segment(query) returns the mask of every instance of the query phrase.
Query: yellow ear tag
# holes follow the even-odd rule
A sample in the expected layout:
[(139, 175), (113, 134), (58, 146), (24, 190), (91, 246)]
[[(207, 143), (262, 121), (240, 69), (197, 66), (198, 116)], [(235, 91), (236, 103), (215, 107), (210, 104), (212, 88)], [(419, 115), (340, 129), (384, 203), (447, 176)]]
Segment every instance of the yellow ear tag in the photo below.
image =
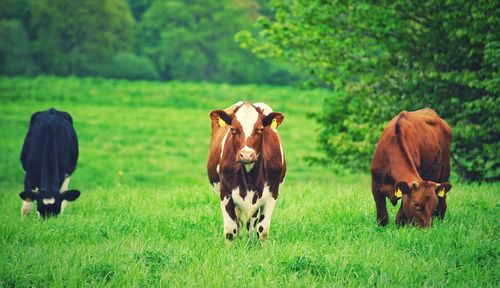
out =
[(227, 125), (225, 121), (220, 118), (219, 117), (218, 123), (220, 127), (223, 127)]
[(398, 188), (395, 192), (395, 197), (400, 198), (402, 198), (402, 191)]
[(445, 196), (446, 192), (445, 194), (445, 189), (440, 189), (442, 190), (439, 190), (437, 194), (439, 198), (440, 196), (441, 198)]
[(278, 125), (277, 122), (278, 121), (274, 118), (272, 121), (272, 122), (270, 126), (272, 129), (276, 129)]

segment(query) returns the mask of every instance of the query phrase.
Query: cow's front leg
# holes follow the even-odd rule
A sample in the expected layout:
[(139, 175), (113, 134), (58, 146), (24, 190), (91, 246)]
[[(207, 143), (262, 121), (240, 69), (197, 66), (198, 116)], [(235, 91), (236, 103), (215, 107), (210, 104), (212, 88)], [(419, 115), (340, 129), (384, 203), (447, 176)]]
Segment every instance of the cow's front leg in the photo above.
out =
[(22, 202), (21, 213), (21, 217), (23, 217), (29, 215), (33, 207), (33, 202), (31, 201), (27, 201), (23, 200)]
[(257, 231), (257, 234), (261, 242), (266, 241), (269, 236), (269, 234), (271, 219), (276, 202), (276, 199), (272, 197), (269, 198), (263, 208), (261, 208), (261, 214), (259, 220)]
[(405, 216), (403, 211), (402, 204), (401, 205), (401, 206), (397, 213), (395, 220), (395, 224), (398, 226), (404, 226), (407, 222), (406, 216)]
[(221, 204), (221, 209), (223, 217), (224, 232), (224, 236), (227, 244), (231, 243), (235, 236), (236, 236), (238, 227), (236, 214), (235, 207), (233, 199), (228, 195), (222, 199)]

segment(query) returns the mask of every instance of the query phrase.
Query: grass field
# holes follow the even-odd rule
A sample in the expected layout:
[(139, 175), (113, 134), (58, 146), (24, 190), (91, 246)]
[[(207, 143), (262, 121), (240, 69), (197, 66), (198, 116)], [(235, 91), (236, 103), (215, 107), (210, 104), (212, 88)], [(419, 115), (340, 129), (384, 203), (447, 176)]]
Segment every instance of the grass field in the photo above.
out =
[[(370, 175), (335, 175), (325, 167), (309, 167), (303, 157), (317, 154), (315, 142), (316, 124), (308, 113), (319, 111), (327, 91), (302, 91), (289, 88), (220, 85), (199, 83), (176, 83), (134, 82), (88, 79), (40, 77), (36, 79), (0, 78), (0, 287), (148, 287), (152, 286), (169, 287), (290, 287), (372, 286), (395, 287), (446, 286), (453, 287), (498, 287), (500, 283), (499, 251), (500, 184), (460, 184), (456, 179), (449, 195), (449, 210), (444, 223), (437, 222), (431, 229), (396, 228), (392, 222), (386, 229), (375, 226), (375, 209), (370, 190)], [(230, 248), (225, 246), (218, 198), (209, 185), (205, 169), (210, 133), (209, 111), (226, 107), (241, 99), (266, 102), (286, 116), (280, 129), (289, 170), (272, 219), (270, 240), (261, 248), (255, 236), (248, 238), (243, 232)], [(30, 116), (33, 112), (51, 107), (71, 112), (80, 141), (80, 160), (69, 187), (81, 190), (83, 195), (67, 208), (64, 216), (41, 221), (34, 214), (24, 220), (20, 218), (20, 200), (17, 194), (22, 190), (23, 173), (18, 159)], [(392, 220), (397, 210), (390, 205), (389, 211)]]

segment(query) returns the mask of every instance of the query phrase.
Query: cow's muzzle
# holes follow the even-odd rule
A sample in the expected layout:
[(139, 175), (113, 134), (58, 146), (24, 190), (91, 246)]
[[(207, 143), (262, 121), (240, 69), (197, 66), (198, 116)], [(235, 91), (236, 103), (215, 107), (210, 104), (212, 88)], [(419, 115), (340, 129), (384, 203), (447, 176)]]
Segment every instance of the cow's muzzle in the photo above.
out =
[(238, 154), (236, 160), (237, 162), (245, 164), (248, 163), (252, 163), (257, 161), (257, 156), (254, 150), (250, 148), (243, 149), (238, 152)]

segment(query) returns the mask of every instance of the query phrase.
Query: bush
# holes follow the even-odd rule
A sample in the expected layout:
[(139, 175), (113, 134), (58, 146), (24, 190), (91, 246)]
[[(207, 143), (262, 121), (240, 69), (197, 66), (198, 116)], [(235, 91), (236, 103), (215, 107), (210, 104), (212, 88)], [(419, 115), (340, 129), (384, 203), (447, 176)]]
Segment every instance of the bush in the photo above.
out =
[(135, 55), (136, 54), (123, 52), (115, 55), (110, 62), (100, 67), (96, 67), (95, 74), (103, 77), (112, 78), (116, 78), (132, 80), (158, 80), (159, 76), (152, 62), (148, 58)]
[(433, 108), (452, 126), (454, 133), (452, 152), (455, 166), (465, 180), (494, 181), (500, 180), (500, 113), (498, 113), (500, 88), (499, 74), (500, 60), (500, 34), (496, 32), (500, 26), (499, 8), (498, 1), (393, 1), (388, 4), (379, 4), (372, 1), (359, 1), (354, 4), (312, 1), (272, 1), (275, 18), (269, 19), (262, 18), (257, 22), (261, 31), (255, 37), (248, 31), (239, 32), (238, 37), (242, 45), (263, 56), (280, 58), (300, 64), (320, 79), (335, 87), (335, 96), (327, 100), (323, 113), (317, 117), (323, 127), (319, 140), (326, 156), (321, 162), (331, 163), (354, 170), (368, 171), (370, 160), (382, 128), (393, 117), (403, 110), (415, 110), (425, 107)]
[(18, 20), (0, 20), (0, 73), (7, 75), (32, 75), (37, 73), (39, 69), (34, 63), (32, 58), (29, 39), (22, 23)]

